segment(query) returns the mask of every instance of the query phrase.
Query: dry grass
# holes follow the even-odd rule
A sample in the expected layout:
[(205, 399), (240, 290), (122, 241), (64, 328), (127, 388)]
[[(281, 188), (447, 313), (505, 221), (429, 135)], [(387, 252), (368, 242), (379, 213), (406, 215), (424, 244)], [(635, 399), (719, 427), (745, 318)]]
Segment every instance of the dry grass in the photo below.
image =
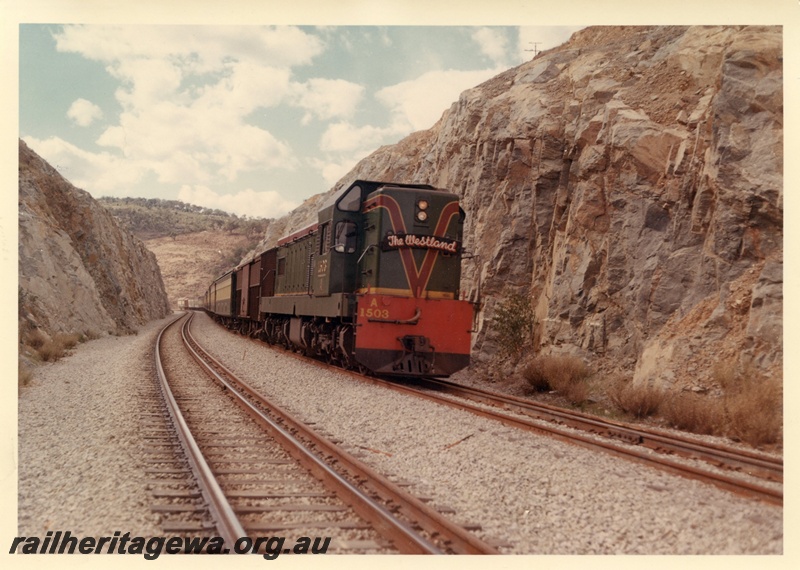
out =
[(81, 335), (76, 333), (66, 334), (57, 335), (56, 340), (58, 342), (63, 346), (65, 350), (69, 350), (75, 347), (81, 340)]
[(24, 345), (28, 346), (34, 350), (37, 350), (50, 341), (49, 337), (39, 329), (34, 329), (29, 331), (23, 335), (22, 342)]
[(22, 340), (22, 344), (32, 350), (34, 357), (46, 362), (54, 362), (61, 358), (71, 349), (78, 345), (82, 340), (82, 335), (76, 333), (68, 334), (59, 334), (51, 338), (41, 331), (36, 329), (25, 334)]
[(547, 367), (540, 362), (541, 357), (536, 359), (525, 367), (522, 374), (534, 392), (545, 392), (553, 389), (550, 383), (546, 368)]
[(724, 436), (756, 446), (778, 443), (782, 440), (782, 389), (780, 383), (763, 377), (750, 367), (740, 368), (734, 363), (727, 362), (716, 365), (712, 371), (712, 380), (723, 392), (718, 396), (688, 392), (671, 395), (662, 390), (644, 385), (635, 386), (622, 380), (613, 381), (605, 394), (618, 410), (637, 418), (658, 415), (674, 428), (701, 434)]
[(56, 340), (52, 340), (47, 342), (37, 350), (37, 354), (42, 361), (49, 362), (55, 362), (64, 356), (65, 352), (64, 346)]
[(782, 390), (779, 382), (749, 377), (745, 381), (724, 398), (724, 403), (726, 422), (726, 431), (728, 436), (754, 445), (777, 443), (782, 439)]
[(607, 395), (613, 404), (621, 411), (631, 415), (636, 418), (643, 418), (656, 414), (664, 402), (665, 396), (663, 390), (649, 386), (639, 385), (635, 386), (630, 383), (626, 383), (622, 381), (615, 381), (607, 391)]
[(688, 393), (683, 393), (669, 397), (660, 408), (661, 416), (665, 418), (670, 425), (678, 429), (700, 434), (721, 435), (724, 431), (724, 412), (720, 400), (709, 397)]
[(782, 389), (779, 382), (763, 378), (750, 368), (740, 369), (729, 364), (722, 364), (714, 368), (713, 379), (723, 391), (722, 396), (717, 398), (692, 394), (681, 394), (670, 398), (662, 409), (662, 414), (673, 427), (703, 434), (722, 435), (754, 445), (779, 443), (782, 438)]
[(573, 357), (545, 356), (538, 356), (523, 369), (523, 376), (534, 390), (539, 392), (554, 390), (573, 404), (580, 405), (588, 399), (589, 391), (587, 380), (590, 375), (589, 369), (580, 359)]
[(85, 330), (81, 335), (80, 342), (85, 342), (98, 339), (101, 337), (100, 333), (93, 330)]

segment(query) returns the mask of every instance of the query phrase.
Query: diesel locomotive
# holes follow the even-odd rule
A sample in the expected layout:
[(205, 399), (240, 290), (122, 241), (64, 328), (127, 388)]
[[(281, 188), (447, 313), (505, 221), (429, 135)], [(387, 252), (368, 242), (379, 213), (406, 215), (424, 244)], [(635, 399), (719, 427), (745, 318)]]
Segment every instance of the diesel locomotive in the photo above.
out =
[(345, 367), (382, 375), (411, 376), (448, 376), (469, 365), (473, 304), (459, 299), (464, 213), (455, 194), (428, 185), (391, 183), (359, 180), (333, 195), (319, 210), (317, 222), (278, 241), (277, 245), (215, 280), (204, 295), (203, 306), (217, 320), (244, 333)]

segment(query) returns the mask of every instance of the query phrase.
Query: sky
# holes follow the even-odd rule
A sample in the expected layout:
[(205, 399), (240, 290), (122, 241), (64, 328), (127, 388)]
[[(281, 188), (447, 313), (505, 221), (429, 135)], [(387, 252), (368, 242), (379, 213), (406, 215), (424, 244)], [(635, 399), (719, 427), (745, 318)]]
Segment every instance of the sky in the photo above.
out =
[(175, 199), (248, 217), (279, 217), (300, 204), (306, 198), (329, 189), (361, 160), (382, 145), (395, 143), (412, 132), (430, 128), (464, 91), (535, 56), (533, 50), (546, 50), (565, 42), (580, 26), (373, 26), (339, 25), (314, 26), (27, 24), (19, 26), (19, 136), (73, 184), (96, 196)]

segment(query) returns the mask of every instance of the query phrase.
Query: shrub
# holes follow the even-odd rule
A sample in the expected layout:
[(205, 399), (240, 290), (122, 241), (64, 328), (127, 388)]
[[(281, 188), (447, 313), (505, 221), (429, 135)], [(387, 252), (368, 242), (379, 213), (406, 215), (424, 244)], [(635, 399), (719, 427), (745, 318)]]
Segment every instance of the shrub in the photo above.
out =
[(82, 336), (76, 333), (70, 334), (63, 334), (57, 335), (56, 340), (58, 342), (62, 345), (65, 350), (73, 349), (80, 341), (81, 337)]
[(36, 351), (41, 360), (47, 362), (53, 362), (58, 360), (64, 356), (67, 350), (74, 348), (80, 342), (81, 335), (75, 333), (70, 334), (58, 334), (51, 340), (45, 341)]
[(672, 427), (701, 434), (717, 435), (724, 432), (724, 410), (720, 400), (709, 397), (686, 393), (675, 395), (667, 399), (661, 407), (661, 414)]
[(538, 356), (523, 369), (523, 376), (535, 391), (545, 391), (549, 389), (555, 390), (573, 404), (581, 404), (588, 399), (589, 390), (587, 380), (590, 375), (589, 369), (580, 359), (573, 357), (549, 356)]
[(524, 368), (522, 374), (532, 388), (534, 392), (544, 392), (552, 390), (553, 388), (550, 383), (545, 367), (539, 362), (542, 357), (536, 359)]
[(681, 394), (670, 398), (662, 409), (662, 414), (673, 427), (702, 434), (722, 435), (754, 445), (766, 444), (780, 442), (782, 434), (781, 391), (777, 382), (753, 383), (743, 390), (725, 394), (720, 399), (690, 394)]
[(619, 410), (632, 415), (636, 418), (643, 418), (657, 413), (664, 400), (664, 391), (650, 386), (638, 385), (617, 381), (607, 390), (607, 395), (611, 401)]
[(531, 330), (533, 323), (533, 313), (528, 296), (513, 293), (498, 304), (493, 319), (493, 323), (497, 331), (501, 348), (501, 354), (505, 356), (518, 357), (523, 347), (530, 338)]
[(780, 441), (782, 434), (782, 390), (778, 382), (752, 376), (742, 376), (736, 386), (725, 395), (723, 402), (726, 424), (726, 435), (753, 445), (776, 443)]
[(35, 350), (39, 349), (46, 343), (50, 340), (45, 333), (38, 329), (34, 329), (25, 334), (23, 340), (23, 344), (24, 344)]
[(51, 340), (53, 341), (48, 341), (37, 350), (37, 354), (39, 355), (40, 359), (46, 362), (53, 362), (63, 357), (65, 351), (63, 346), (58, 340)]
[(82, 333), (81, 338), (81, 342), (86, 342), (91, 340), (95, 340), (101, 337), (100, 333), (92, 329), (87, 329)]

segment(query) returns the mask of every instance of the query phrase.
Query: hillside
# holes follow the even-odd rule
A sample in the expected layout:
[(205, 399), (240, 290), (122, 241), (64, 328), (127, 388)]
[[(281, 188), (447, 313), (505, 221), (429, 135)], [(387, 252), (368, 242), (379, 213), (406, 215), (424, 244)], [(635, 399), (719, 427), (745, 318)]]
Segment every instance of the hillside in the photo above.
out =
[(245, 253), (252, 247), (257, 238), (242, 233), (219, 230), (206, 230), (204, 231), (181, 234), (173, 237), (155, 237), (144, 241), (146, 247), (155, 254), (163, 275), (166, 289), (171, 302), (175, 306), (180, 298), (195, 299), (203, 294), (213, 279), (238, 264)]
[(97, 201), (110, 211), (119, 222), (121, 226), (143, 240), (207, 231), (225, 231), (242, 233), (248, 235), (263, 235), (270, 222), (262, 218), (253, 219), (238, 216), (219, 210), (200, 207), (174, 200), (135, 198), (123, 198), (103, 197)]
[(178, 299), (199, 297), (215, 277), (239, 263), (246, 252), (254, 247), (270, 226), (270, 220), (244, 218), (218, 210), (212, 210), (173, 200), (134, 198), (106, 198), (98, 200), (120, 224), (144, 242), (146, 247), (156, 255), (171, 304), (176, 307)]
[[(430, 130), (415, 133), (366, 157), (330, 191), (334, 192), (358, 178), (432, 184), (459, 193), (467, 215), (464, 246), (474, 255), (464, 263), (462, 291), (481, 305), (473, 347), (474, 370), (492, 380), (508, 375), (509, 366), (537, 355), (571, 356), (585, 361), (605, 379), (616, 376), (672, 391), (718, 392), (722, 387), (715, 369), (737, 369), (780, 381), (782, 376), (783, 73), (780, 27), (595, 27), (576, 33), (570, 41), (465, 92)], [(498, 308), (520, 294), (533, 310), (522, 358), (497, 366), (504, 342), (497, 322)], [(307, 223), (314, 211), (306, 205), (273, 225), (291, 231)], [(278, 233), (271, 232), (261, 247), (274, 243)]]
[(19, 328), (22, 342), (34, 335), (40, 343), (42, 338), (63, 334), (93, 335), (126, 333), (150, 320), (161, 318), (170, 311), (156, 259), (137, 238), (119, 228), (109, 213), (86, 192), (76, 188), (20, 140), (19, 148)]

